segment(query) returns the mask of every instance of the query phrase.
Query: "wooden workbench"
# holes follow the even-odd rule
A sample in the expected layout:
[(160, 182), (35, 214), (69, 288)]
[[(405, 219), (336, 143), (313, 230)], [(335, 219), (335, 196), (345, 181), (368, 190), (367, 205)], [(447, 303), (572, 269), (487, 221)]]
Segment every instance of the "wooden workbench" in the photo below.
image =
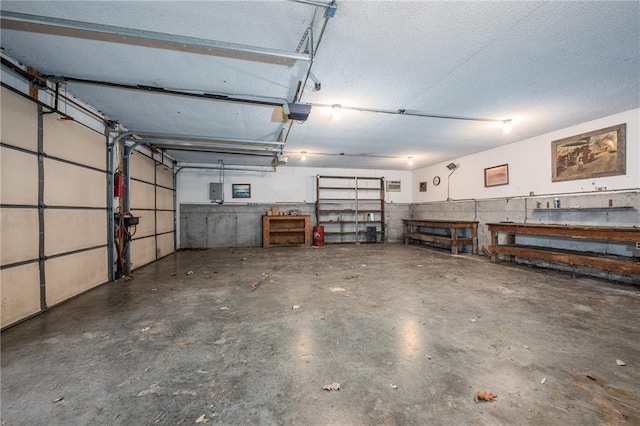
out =
[[(567, 250), (551, 247), (545, 247), (526, 245), (516, 243), (516, 235), (536, 236), (595, 241), (628, 243), (634, 245), (640, 241), (640, 228), (630, 227), (614, 227), (548, 224), (500, 223), (488, 223), (488, 229), (491, 235), (491, 244), (488, 249), (491, 255), (491, 261), (495, 262), (502, 255), (510, 256), (511, 261), (514, 256), (525, 258), (533, 258), (546, 261), (600, 269), (614, 272), (640, 275), (640, 258), (617, 256), (583, 251)], [(507, 234), (501, 245), (498, 234)]]
[[(436, 243), (451, 247), (451, 254), (458, 254), (458, 247), (468, 245), (472, 245), (472, 253), (478, 254), (477, 233), (478, 221), (457, 221), (435, 220), (417, 220), (403, 219), (403, 236), (404, 244), (408, 244), (411, 241), (429, 242)], [(427, 229), (445, 229), (447, 233), (441, 234), (430, 232)], [(458, 235), (459, 230), (469, 230), (471, 236)]]

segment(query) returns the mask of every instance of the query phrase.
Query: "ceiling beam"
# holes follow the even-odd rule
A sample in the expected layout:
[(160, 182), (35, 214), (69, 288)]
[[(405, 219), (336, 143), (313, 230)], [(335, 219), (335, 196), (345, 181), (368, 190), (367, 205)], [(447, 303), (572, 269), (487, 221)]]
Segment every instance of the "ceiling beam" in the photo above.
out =
[(186, 143), (201, 143), (234, 145), (278, 148), (286, 143), (279, 141), (271, 141), (247, 139), (232, 138), (212, 137), (196, 135), (189, 135), (147, 132), (133, 131), (134, 134), (145, 140), (161, 142), (178, 141)]
[(199, 150), (204, 151), (208, 150), (215, 151), (223, 151), (243, 153), (252, 153), (256, 152), (267, 153), (276, 153), (280, 151), (280, 148), (272, 146), (263, 146), (261, 147), (214, 143), (204, 143), (181, 141), (150, 139), (142, 138), (144, 139), (137, 139), (135, 143), (143, 144), (147, 144), (159, 147), (164, 147), (168, 149), (181, 150)]
[(93, 39), (103, 41), (201, 54), (272, 63), (282, 65), (292, 66), (297, 61), (310, 61), (310, 56), (305, 54), (261, 47), (224, 42), (185, 36), (107, 25), (13, 12), (2, 10), (0, 14), (0, 23), (3, 29), (50, 34), (72, 37)]

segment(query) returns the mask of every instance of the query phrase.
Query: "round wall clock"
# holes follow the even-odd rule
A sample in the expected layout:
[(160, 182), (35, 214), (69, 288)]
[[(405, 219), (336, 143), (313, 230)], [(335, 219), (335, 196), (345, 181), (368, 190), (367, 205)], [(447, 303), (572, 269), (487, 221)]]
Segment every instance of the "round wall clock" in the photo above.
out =
[(441, 181), (439, 176), (435, 176), (433, 179), (433, 184), (434, 186), (438, 186), (440, 184), (440, 180)]

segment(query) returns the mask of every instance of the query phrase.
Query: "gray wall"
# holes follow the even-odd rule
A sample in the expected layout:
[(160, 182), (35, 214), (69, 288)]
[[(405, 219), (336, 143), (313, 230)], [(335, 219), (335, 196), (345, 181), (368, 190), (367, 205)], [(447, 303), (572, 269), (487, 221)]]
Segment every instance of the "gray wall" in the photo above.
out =
[[(180, 204), (180, 248), (228, 247), (258, 247), (262, 245), (262, 216), (274, 205), (270, 204), (223, 205), (213, 204)], [(397, 242), (402, 240), (402, 224), (401, 219), (408, 217), (410, 205), (402, 203), (386, 203), (387, 241)], [(292, 209), (300, 210), (302, 214), (310, 214), (312, 226), (316, 224), (315, 203), (298, 203), (294, 204), (276, 204), (282, 213)]]

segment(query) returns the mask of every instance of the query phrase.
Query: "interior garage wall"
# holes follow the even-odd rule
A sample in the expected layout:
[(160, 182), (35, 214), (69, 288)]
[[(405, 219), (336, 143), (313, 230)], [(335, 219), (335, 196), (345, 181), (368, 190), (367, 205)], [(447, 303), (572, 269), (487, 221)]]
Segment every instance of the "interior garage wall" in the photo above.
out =
[[(180, 216), (180, 232), (181, 238), (180, 247), (185, 248), (235, 247), (260, 247), (262, 243), (262, 217), (274, 204), (229, 205), (207, 204), (182, 204)], [(388, 203), (385, 208), (387, 232), (386, 237), (389, 242), (398, 242), (402, 240), (402, 232), (401, 219), (408, 217), (410, 204), (406, 203)], [(311, 216), (312, 227), (316, 224), (315, 203), (282, 203), (277, 205), (282, 212), (294, 209)]]
[(40, 115), (36, 104), (3, 87), (1, 94), (1, 141), (2, 183), (0, 220), (2, 233), (1, 259), (2, 327), (6, 326), (61, 302), (108, 280), (106, 228), (106, 169), (105, 136), (73, 121), (63, 120), (56, 114)]
[[(225, 200), (223, 205), (213, 204), (209, 198), (209, 183), (222, 181), (218, 171), (191, 170), (185, 169), (178, 174), (179, 218), (179, 247), (184, 248), (262, 246), (261, 217), (274, 205), (279, 207), (281, 211), (296, 209), (311, 216), (312, 224), (315, 225), (316, 175), (384, 177), (388, 180), (401, 180), (401, 192), (385, 192), (386, 207), (387, 237), (388, 241), (401, 241), (401, 218), (408, 216), (411, 195), (412, 179), (411, 171), (395, 170), (371, 170), (328, 168), (310, 168), (281, 166), (274, 172), (225, 172), (224, 181)], [(246, 200), (233, 199), (231, 190), (234, 183), (251, 185), (251, 198)]]
[[(387, 180), (401, 180), (401, 192), (385, 192), (385, 201), (391, 203), (411, 203), (412, 174), (411, 170), (374, 170), (354, 169), (294, 167), (282, 166), (277, 168), (277, 172), (240, 172), (226, 171), (224, 177), (224, 197), (225, 203), (314, 203), (316, 198), (316, 175), (339, 176), (354, 176), (383, 177)], [(219, 172), (215, 171), (195, 170), (184, 169), (178, 176), (178, 187), (179, 203), (210, 203), (209, 192), (209, 182), (220, 182)], [(251, 199), (232, 199), (231, 189), (233, 184), (251, 184)]]
[(135, 269), (174, 252), (174, 190), (173, 171), (162, 163), (141, 151), (137, 151), (131, 155), (131, 192), (131, 213), (135, 216), (140, 217), (139, 225), (137, 225), (130, 246), (130, 253), (131, 269)]
[[(413, 180), (416, 184), (413, 189), (412, 202), (417, 203), (447, 200), (447, 176), (449, 172), (445, 165), (453, 161), (460, 166), (450, 178), (450, 197), (457, 200), (525, 196), (532, 192), (537, 195), (546, 195), (595, 191), (597, 187), (609, 190), (632, 189), (640, 187), (640, 108), (613, 115), (485, 151), (455, 159), (414, 171)], [(626, 174), (622, 175), (560, 182), (552, 182), (551, 142), (557, 140), (616, 125), (626, 122)], [(509, 164), (509, 185), (484, 188), (484, 169), (503, 164)], [(427, 182), (428, 192), (418, 192), (418, 182)], [(432, 186), (433, 176), (441, 176), (443, 183), (437, 187)], [(512, 131), (517, 133), (517, 121)]]

